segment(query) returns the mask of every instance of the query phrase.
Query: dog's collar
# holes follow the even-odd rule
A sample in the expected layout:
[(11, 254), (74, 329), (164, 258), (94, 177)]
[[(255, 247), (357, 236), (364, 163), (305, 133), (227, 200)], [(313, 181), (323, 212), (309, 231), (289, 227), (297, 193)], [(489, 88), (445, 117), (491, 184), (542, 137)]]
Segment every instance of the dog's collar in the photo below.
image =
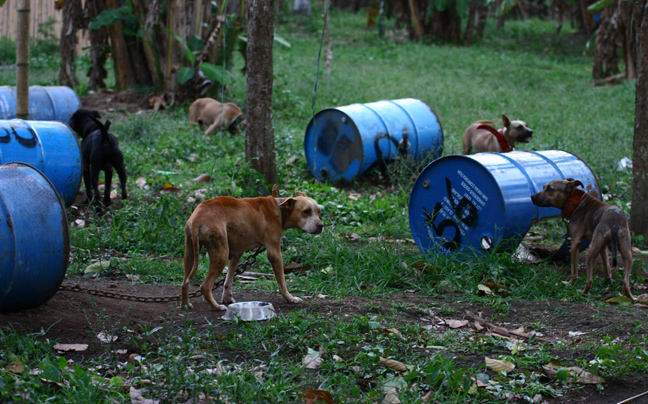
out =
[(482, 124), (477, 127), (478, 130), (482, 129), (487, 130), (493, 134), (496, 138), (500, 146), (504, 152), (509, 152), (515, 149), (511, 146), (510, 146), (504, 137), (503, 132), (504, 128), (500, 129), (499, 131), (493, 127), (486, 124)]
[(565, 203), (562, 209), (562, 215), (566, 220), (570, 220), (574, 212), (582, 200), (586, 193), (581, 189), (576, 188), (572, 192), (570, 196)]

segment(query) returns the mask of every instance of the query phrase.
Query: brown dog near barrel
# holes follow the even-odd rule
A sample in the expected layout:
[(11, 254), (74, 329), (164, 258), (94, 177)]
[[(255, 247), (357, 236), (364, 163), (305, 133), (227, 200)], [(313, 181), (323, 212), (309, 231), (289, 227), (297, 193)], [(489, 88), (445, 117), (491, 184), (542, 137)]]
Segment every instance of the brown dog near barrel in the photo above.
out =
[(572, 238), (571, 251), (571, 282), (575, 282), (578, 276), (578, 255), (580, 251), (580, 241), (583, 237), (590, 242), (586, 262), (587, 280), (583, 293), (588, 293), (592, 286), (595, 261), (599, 254), (608, 278), (612, 278), (608, 257), (608, 246), (612, 248), (613, 260), (613, 267), (617, 266), (617, 251), (621, 255), (625, 271), (623, 286), (624, 294), (631, 299), (635, 300), (631, 292), (629, 280), (632, 271), (633, 263), (631, 240), (631, 235), (625, 213), (619, 208), (602, 202), (580, 189), (584, 185), (579, 181), (569, 178), (562, 180), (555, 180), (545, 184), (542, 191), (531, 196), (532, 201), (535, 205), (543, 207), (555, 207), (561, 209), (563, 217), (569, 221), (568, 228)]

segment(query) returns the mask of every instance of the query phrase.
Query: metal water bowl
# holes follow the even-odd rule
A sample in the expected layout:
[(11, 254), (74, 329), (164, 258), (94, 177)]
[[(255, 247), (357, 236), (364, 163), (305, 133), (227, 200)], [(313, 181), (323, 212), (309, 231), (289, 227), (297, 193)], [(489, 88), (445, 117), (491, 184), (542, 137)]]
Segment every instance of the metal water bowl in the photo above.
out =
[(229, 305), (225, 314), (222, 318), (226, 320), (234, 321), (238, 320), (247, 321), (258, 321), (271, 319), (276, 315), (275, 310), (272, 304), (268, 302), (256, 301), (251, 301), (247, 302), (238, 302)]

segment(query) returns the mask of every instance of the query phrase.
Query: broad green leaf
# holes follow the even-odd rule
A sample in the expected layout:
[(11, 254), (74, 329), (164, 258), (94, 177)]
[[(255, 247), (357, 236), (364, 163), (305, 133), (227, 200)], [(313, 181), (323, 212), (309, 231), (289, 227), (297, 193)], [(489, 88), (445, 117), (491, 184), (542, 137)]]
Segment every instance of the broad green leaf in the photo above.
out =
[(84, 274), (91, 274), (100, 273), (111, 268), (111, 262), (112, 261), (108, 260), (106, 261), (100, 261), (87, 266), (84, 271)]
[(286, 48), (291, 49), (291, 44), (282, 37), (275, 34), (274, 37), (274, 41), (283, 46)]
[(109, 27), (115, 24), (121, 20), (121, 13), (119, 9), (106, 9), (101, 12), (89, 25), (89, 30), (97, 30), (103, 27)]
[(192, 35), (189, 39), (188, 43), (187, 44), (190, 50), (193, 51), (200, 51), (204, 49), (204, 43), (201, 38), (195, 35)]
[(200, 63), (199, 67), (205, 75), (206, 77), (210, 79), (226, 85), (230, 84), (231, 80), (228, 72), (224, 70), (222, 66), (217, 66), (210, 63)]
[(178, 69), (177, 76), (178, 83), (182, 85), (183, 84), (185, 83), (193, 77), (195, 73), (194, 69), (190, 67), (183, 66)]

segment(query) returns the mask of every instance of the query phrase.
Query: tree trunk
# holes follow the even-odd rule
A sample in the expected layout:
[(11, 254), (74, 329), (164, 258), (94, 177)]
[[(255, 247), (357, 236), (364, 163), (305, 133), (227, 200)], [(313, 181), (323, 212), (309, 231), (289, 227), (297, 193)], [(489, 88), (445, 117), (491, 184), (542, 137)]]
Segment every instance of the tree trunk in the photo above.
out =
[(16, 117), (20, 119), (29, 119), (29, 36), (30, 14), (30, 0), (19, 0), (17, 4), (16, 58), (17, 70), (17, 94)]
[(633, 165), (632, 198), (630, 221), (630, 229), (636, 234), (648, 237), (648, 161), (646, 157), (648, 153), (648, 0), (634, 0), (634, 24), (636, 28), (637, 67), (635, 123), (633, 147)]
[[(88, 85), (88, 89), (105, 88), (106, 86), (104, 81), (107, 76), (107, 71), (104, 66), (106, 61), (108, 43), (109, 39), (108, 30), (105, 26), (97, 30), (89, 30), (88, 34), (90, 39), (91, 47), (90, 53), (91, 57), (91, 66), (87, 74), (89, 78)], [(87, 28), (89, 22), (95, 19), (106, 7), (106, 0), (86, 0), (85, 5), (85, 14), (88, 21), (83, 26)]]
[(302, 14), (310, 16), (312, 16), (312, 12), (311, 7), (310, 0), (295, 0), (294, 5), (293, 12), (297, 14)]
[(77, 30), (82, 24), (82, 12), (80, 0), (65, 0), (63, 3), (63, 19), (61, 27), (60, 41), (61, 61), (61, 68), (59, 74), (59, 83), (61, 85), (73, 88), (79, 85), (78, 80), (76, 76), (74, 63), (76, 51), (77, 39)]
[[(134, 75), (131, 72), (129, 58), (121, 22), (119, 22), (109, 28), (111, 43), (111, 52), (114, 64), (115, 79), (117, 90), (123, 90), (130, 86), (136, 84)], [(119, 9), (119, 0), (107, 0), (107, 7), (111, 9)]]
[(247, 24), (248, 32), (247, 57), (247, 119), (248, 123), (246, 129), (246, 159), (254, 169), (261, 173), (268, 184), (277, 184), (278, 180), (275, 157), (275, 146), (273, 122), (272, 101), (273, 73), (273, 45), (275, 10), (274, 0), (248, 0), (248, 20)]

